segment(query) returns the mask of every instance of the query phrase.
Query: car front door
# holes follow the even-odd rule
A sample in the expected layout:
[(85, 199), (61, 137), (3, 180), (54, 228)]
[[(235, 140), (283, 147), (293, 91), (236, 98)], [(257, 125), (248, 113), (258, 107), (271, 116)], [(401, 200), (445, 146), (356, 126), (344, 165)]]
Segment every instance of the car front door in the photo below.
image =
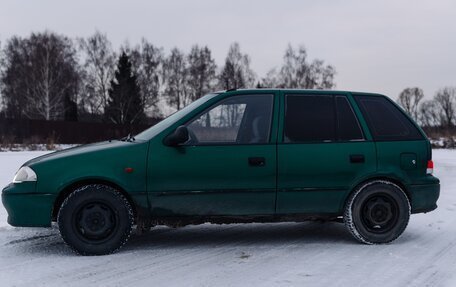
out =
[(189, 141), (177, 147), (169, 147), (157, 142), (151, 144), (148, 161), (148, 191), (152, 215), (162, 216), (205, 215), (264, 215), (273, 214), (275, 210), (276, 188), (276, 143), (278, 108), (278, 97), (273, 93), (234, 95), (224, 98), (184, 123), (189, 132)]
[(283, 94), (283, 112), (284, 116), (280, 131), (281, 137), (278, 147), (278, 180), (277, 213), (282, 214), (294, 213), (311, 214), (340, 214), (343, 204), (354, 183), (376, 171), (376, 154), (374, 141), (369, 140), (370, 135), (362, 129), (355, 112), (352, 99), (349, 94), (319, 93), (303, 93), (292, 92)]

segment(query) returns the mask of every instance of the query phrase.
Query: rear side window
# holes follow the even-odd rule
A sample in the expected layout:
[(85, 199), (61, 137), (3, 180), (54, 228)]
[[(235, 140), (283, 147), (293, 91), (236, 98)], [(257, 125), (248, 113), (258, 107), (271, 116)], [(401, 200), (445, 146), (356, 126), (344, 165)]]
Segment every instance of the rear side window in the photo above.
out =
[(373, 136), (374, 140), (382, 140), (386, 141), (391, 140), (418, 140), (423, 138), (421, 134), (414, 124), (393, 104), (387, 99), (383, 97), (373, 96), (354, 96), (357, 102)]
[(324, 141), (334, 141), (336, 137), (335, 108), (334, 100), (333, 96), (319, 95), (286, 95), (286, 106), (284, 132), (284, 142), (301, 142)]
[(345, 96), (319, 95), (287, 95), (286, 98), (284, 136), (284, 142), (292, 143), (307, 142), (319, 142), (346, 141), (356, 141), (364, 139), (361, 128), (349, 102)]
[(337, 118), (337, 131), (338, 139), (342, 141), (351, 141), (362, 140), (364, 139), (362, 131), (360, 126), (351, 106), (346, 97), (342, 96), (336, 96)]

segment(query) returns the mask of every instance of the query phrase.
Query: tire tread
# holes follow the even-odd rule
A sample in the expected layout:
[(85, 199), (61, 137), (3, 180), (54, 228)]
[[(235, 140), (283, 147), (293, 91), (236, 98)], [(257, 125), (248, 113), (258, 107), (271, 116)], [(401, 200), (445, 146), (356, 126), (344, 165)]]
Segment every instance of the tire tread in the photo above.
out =
[(411, 207), (410, 202), (407, 196), (403, 190), (396, 184), (390, 181), (384, 180), (373, 180), (365, 183), (355, 190), (350, 196), (345, 207), (343, 218), (344, 218), (344, 223), (346, 227), (355, 239), (362, 243), (370, 245), (374, 245), (385, 244), (389, 243), (397, 239), (401, 235), (408, 225), (409, 221), (408, 220), (402, 231), (398, 233), (395, 237), (385, 242), (379, 243), (373, 242), (361, 235), (354, 224), (352, 210), (353, 204), (357, 196), (366, 188), (375, 184), (385, 184), (393, 186), (402, 193), (407, 200), (408, 208), (408, 218), (411, 214)]
[[(61, 237), (66, 244), (75, 253), (81, 255), (106, 255), (114, 253), (121, 249), (128, 241), (131, 235), (134, 222), (134, 214), (133, 209), (130, 203), (124, 195), (117, 190), (112, 187), (101, 184), (89, 184), (76, 189), (67, 196), (61, 205), (57, 217), (57, 221), (60, 232)], [(95, 254), (76, 249), (69, 241), (66, 230), (64, 230), (68, 227), (63, 224), (63, 214), (62, 210), (66, 208), (70, 202), (79, 196), (83, 196), (84, 192), (87, 192), (88, 189), (102, 190), (110, 193), (122, 201), (127, 211), (129, 219), (129, 227), (123, 234), (121, 243), (115, 248), (105, 253)]]

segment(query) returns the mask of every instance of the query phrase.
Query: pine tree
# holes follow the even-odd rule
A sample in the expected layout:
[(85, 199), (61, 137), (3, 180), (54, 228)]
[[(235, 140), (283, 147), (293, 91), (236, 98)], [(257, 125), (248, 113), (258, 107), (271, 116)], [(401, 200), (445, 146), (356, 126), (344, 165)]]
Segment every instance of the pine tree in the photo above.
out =
[(117, 68), (114, 79), (111, 82), (111, 86), (108, 92), (109, 95), (108, 104), (105, 110), (106, 121), (119, 124), (134, 124), (141, 123), (144, 119), (144, 104), (141, 99), (140, 92), (137, 82), (137, 78), (132, 69), (132, 65), (128, 56), (124, 51), (118, 61)]

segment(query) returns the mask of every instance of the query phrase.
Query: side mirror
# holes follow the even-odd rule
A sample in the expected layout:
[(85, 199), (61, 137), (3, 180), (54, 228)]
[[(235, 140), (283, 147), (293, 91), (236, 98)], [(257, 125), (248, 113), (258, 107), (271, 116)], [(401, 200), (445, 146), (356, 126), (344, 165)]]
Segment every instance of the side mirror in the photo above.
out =
[(164, 145), (169, 146), (176, 146), (180, 144), (182, 144), (188, 141), (189, 139), (189, 134), (188, 130), (186, 126), (178, 126), (175, 131), (164, 138), (163, 143)]

